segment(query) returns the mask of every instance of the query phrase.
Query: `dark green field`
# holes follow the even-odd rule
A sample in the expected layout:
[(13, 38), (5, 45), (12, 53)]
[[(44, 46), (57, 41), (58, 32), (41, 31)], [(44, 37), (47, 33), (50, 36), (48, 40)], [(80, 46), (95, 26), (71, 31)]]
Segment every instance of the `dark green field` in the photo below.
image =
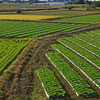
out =
[(56, 32), (66, 32), (79, 29), (84, 28), (90, 25), (84, 25), (78, 24), (80, 25), (70, 24), (66, 24), (58, 23), (60, 24), (56, 23), (49, 23), (33, 22), (22, 22), (6, 21), (0, 21), (0, 31), (1, 29), (0, 33), (0, 37), (15, 37), (19, 38), (17, 37), (21, 38), (25, 37), (34, 38), (35, 38), (49, 34), (52, 34)]
[(55, 21), (66, 22), (80, 22), (91, 23), (95, 23), (100, 22), (100, 15), (87, 15), (85, 16), (75, 17), (69, 18), (65, 18), (58, 20)]

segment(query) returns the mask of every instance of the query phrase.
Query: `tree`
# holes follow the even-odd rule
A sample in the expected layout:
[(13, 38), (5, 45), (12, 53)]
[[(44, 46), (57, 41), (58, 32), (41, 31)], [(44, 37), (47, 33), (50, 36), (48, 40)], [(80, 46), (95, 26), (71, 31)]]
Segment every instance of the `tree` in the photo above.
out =
[(94, 4), (95, 3), (96, 8), (97, 7), (100, 7), (100, 1), (96, 1), (92, 3), (93, 6)]
[(77, 0), (79, 1), (74, 4), (85, 4), (85, 1), (83, 0)]

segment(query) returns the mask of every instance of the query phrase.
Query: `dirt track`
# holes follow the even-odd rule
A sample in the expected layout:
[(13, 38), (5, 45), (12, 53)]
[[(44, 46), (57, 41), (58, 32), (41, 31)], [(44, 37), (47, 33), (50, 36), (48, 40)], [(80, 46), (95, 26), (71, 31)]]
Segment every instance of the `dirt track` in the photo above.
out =
[[(75, 94), (72, 90), (68, 84), (59, 73), (55, 67), (54, 69), (54, 65), (53, 67), (48, 60), (45, 55), (48, 51), (53, 52), (55, 51), (51, 48), (51, 44), (56, 43), (57, 43), (56, 39), (60, 37), (67, 36), (69, 33), (69, 37), (72, 34), (76, 33), (79, 34), (81, 32), (83, 32), (95, 29), (96, 27), (92, 27), (84, 30), (82, 30), (82, 29), (67, 33), (68, 34), (62, 33), (57, 33), (50, 35), (52, 36), (44, 37), (40, 37), (40, 39), (32, 41), (25, 50), (18, 58), (17, 62), (15, 62), (16, 68), (11, 70), (11, 73), (8, 73), (8, 75), (4, 77), (4, 78), (1, 84), (0, 83), (0, 88), (3, 92), (3, 98), (0, 100), (16, 100), (14, 99), (23, 100), (40, 100), (42, 97), (42, 100), (49, 100), (45, 95), (42, 87), (38, 78), (36, 74), (36, 70), (44, 66), (45, 65), (49, 66), (49, 67), (54, 73), (55, 74), (62, 85), (63, 87), (66, 91), (68, 95), (68, 97), (66, 98), (59, 98), (55, 99), (51, 98), (50, 100), (72, 100), (72, 99), (76, 100), (81, 99), (85, 100), (88, 99), (93, 100), (89, 97), (81, 97), (77, 98)], [(96, 100), (97, 97), (100, 98), (99, 96), (96, 96), (96, 99), (94, 96), (94, 100)], [(98, 27), (99, 29), (99, 26)], [(99, 95), (99, 92), (98, 93)]]

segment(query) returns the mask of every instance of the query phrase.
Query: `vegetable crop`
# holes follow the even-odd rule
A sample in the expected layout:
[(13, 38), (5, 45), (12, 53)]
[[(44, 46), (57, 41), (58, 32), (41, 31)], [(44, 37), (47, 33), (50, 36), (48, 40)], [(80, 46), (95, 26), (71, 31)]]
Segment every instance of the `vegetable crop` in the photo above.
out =
[(91, 89), (91, 88), (89, 84), (87, 84), (87, 83), (77, 72), (64, 61), (58, 54), (54, 53), (47, 53), (47, 55), (56, 66), (58, 69), (70, 83), (73, 89), (75, 90), (76, 94), (81, 95), (88, 95), (96, 93)]
[(78, 44), (83, 47), (89, 50), (90, 51), (91, 51), (96, 54), (100, 56), (100, 50), (99, 50), (96, 48), (90, 45), (76, 39), (71, 37), (66, 37), (66, 39), (71, 40), (71, 41), (76, 43), (77, 44)]
[(38, 69), (38, 75), (40, 79), (41, 83), (42, 82), (45, 89), (47, 93), (48, 97), (53, 97), (66, 96), (66, 92), (62, 87), (58, 80), (51, 70), (45, 68), (42, 68)]
[(95, 64), (99, 67), (100, 67), (100, 59), (98, 58), (92, 54), (79, 47), (74, 44), (71, 43), (66, 40), (62, 39), (58, 39), (58, 41), (59, 41), (65, 45), (69, 46), (71, 48), (77, 52), (91, 61), (91, 62)]
[(43, 35), (51, 34), (57, 32), (71, 31), (79, 28), (88, 27), (84, 25), (79, 24), (81, 25), (69, 24), (55, 23), (51, 23), (35, 22), (21, 22), (15, 21), (17, 22), (11, 21), (0, 21), (0, 37), (23, 37), (36, 38), (40, 36), (45, 36)]
[(8, 66), (17, 56), (20, 52), (30, 41), (31, 40), (26, 40), (16, 39), (18, 40), (13, 39), (9, 40), (9, 39), (4, 40), (6, 39), (0, 39), (0, 75)]
[(74, 53), (63, 46), (59, 44), (53, 44), (53, 47), (56, 47), (54, 48), (58, 50), (67, 57), (77, 66), (82, 70), (83, 70), (85, 74), (89, 76), (89, 78), (90, 78), (96, 83), (95, 86), (97, 84), (100, 88), (100, 82), (97, 80), (100, 79), (100, 72), (98, 71), (84, 60), (79, 57), (78, 55), (74, 54)]
[(98, 47), (100, 47), (100, 44), (91, 40), (88, 39), (80, 35), (74, 35), (74, 37), (76, 37), (85, 41), (86, 42), (90, 43)]
[(80, 22), (93, 23), (100, 22), (100, 15), (85, 15), (87, 16), (82, 16), (69, 18), (65, 18), (56, 20), (54, 21), (67, 22)]

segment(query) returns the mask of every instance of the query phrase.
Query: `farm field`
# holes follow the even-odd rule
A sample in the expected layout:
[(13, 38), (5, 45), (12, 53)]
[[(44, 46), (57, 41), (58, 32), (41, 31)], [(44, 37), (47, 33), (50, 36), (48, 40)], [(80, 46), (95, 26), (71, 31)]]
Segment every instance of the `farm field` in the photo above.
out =
[(99, 20), (100, 16), (100, 15), (88, 15), (84, 16), (76, 17), (69, 18), (65, 18), (57, 20), (54, 21), (67, 22), (79, 22), (92, 23), (100, 22), (100, 18)]
[[(50, 52), (46, 54), (46, 55), (48, 59), (54, 67), (58, 67), (56, 68), (62, 76), (63, 73), (63, 76), (68, 83), (71, 84), (72, 89), (75, 90), (77, 96), (78, 94), (80, 95), (84, 94), (88, 95), (88, 93), (89, 93), (94, 96), (95, 92), (91, 92), (85, 93), (89, 90), (86, 90), (86, 86), (89, 86), (87, 85), (86, 84), (84, 90), (82, 90), (81, 86), (80, 88), (81, 84), (83, 88), (84, 86), (84, 84), (83, 86), (80, 82), (83, 80), (80, 78), (77, 79), (73, 77), (77, 76), (77, 77), (79, 76), (75, 75), (75, 72), (74, 72), (69, 70), (68, 68), (70, 68), (66, 64), (62, 59), (63, 57), (64, 61), (66, 58), (67, 63), (69, 62), (73, 64), (72, 70), (73, 69), (75, 70), (73, 71), (78, 71), (75, 69), (78, 69), (81, 73), (85, 74), (81, 77), (85, 76), (90, 80), (88, 81), (86, 80), (90, 85), (95, 84), (95, 86), (99, 88), (100, 90), (100, 80), (99, 82), (100, 76), (99, 78), (100, 70), (100, 66), (99, 61), (100, 63), (100, 57), (98, 53), (96, 56), (95, 53), (98, 52), (99, 54), (100, 49), (100, 48), (91, 44), (88, 43), (90, 42), (85, 42), (85, 39), (78, 40), (80, 39), (80, 37), (84, 36), (88, 36), (89, 33), (91, 33), (91, 35), (96, 34), (95, 31), (90, 31), (92, 32), (88, 32), (88, 34), (73, 35), (73, 37), (65, 37), (61, 39), (58, 39), (58, 44), (53, 44), (52, 46), (55, 50), (55, 52), (59, 52), (59, 56), (55, 53)], [(91, 37), (89, 38), (94, 39), (90, 41), (92, 41), (95, 40), (99, 38), (100, 38), (100, 36), (96, 37)], [(98, 29), (98, 34), (100, 34), (100, 32)], [(96, 92), (94, 85), (93, 87), (92, 86)], [(78, 91), (78, 87), (79, 89), (81, 91)], [(90, 51), (93, 50), (94, 47), (94, 51)], [(82, 82), (82, 83), (87, 84), (83, 82)], [(71, 77), (71, 78), (69, 77), (70, 75)], [(61, 59), (60, 57), (61, 55)], [(73, 74), (74, 76), (72, 76)], [(81, 81), (79, 81), (80, 79)], [(76, 88), (75, 86), (76, 84)], [(76, 38), (77, 37), (79, 38)], [(68, 70), (68, 73), (67, 71)], [(67, 75), (69, 76), (66, 76)]]
[[(22, 37), (36, 38), (40, 36), (45, 36), (43, 35), (51, 34), (57, 32), (66, 32), (79, 29), (84, 28), (90, 25), (85, 25), (77, 24), (79, 25), (71, 24), (65, 24), (57, 23), (59, 24), (55, 23), (46, 23), (38, 22), (40, 23), (34, 22), (22, 22), (6, 21), (0, 21), (0, 31), (1, 29), (0, 33), (0, 37), (17, 37), (22, 38), (20, 37), (24, 38)], [(8, 25), (9, 23), (9, 27)]]
[(15, 39), (17, 40), (13, 39), (9, 40), (11, 39), (7, 40), (9, 39), (0, 39), (0, 76), (2, 74), (5, 69), (7, 69), (7, 68), (17, 56), (23, 49), (24, 47), (28, 45), (30, 41), (28, 40)]
[(46, 95), (48, 98), (53, 97), (66, 96), (67, 96), (65, 91), (63, 89), (59, 82), (51, 70), (45, 68), (43, 69), (39, 69), (37, 73), (39, 78), (40, 78), (42, 84), (45, 90), (46, 94)]
[(86, 82), (84, 79), (82, 79), (80, 75), (76, 72), (75, 71), (75, 70), (68, 65), (60, 56), (55, 53), (49, 53), (48, 52), (47, 57), (50, 58), (50, 62), (51, 60), (53, 64), (56, 68), (57, 66), (57, 68), (64, 77), (69, 83), (73, 89), (73, 91), (74, 89), (77, 96), (86, 95), (95, 95), (95, 93), (91, 88)]
[[(51, 18), (47, 20), (34, 21), (30, 19), (25, 21), (25, 17), (23, 17), (22, 20), (16, 19), (16, 21), (11, 19), (5, 20), (0, 20), (0, 100), (99, 100), (100, 98), (100, 26), (96, 24), (78, 24), (58, 22), (51, 21)], [(26, 16), (34, 16), (44, 15), (53, 15), (53, 17), (75, 16), (87, 14), (93, 14), (99, 11), (77, 11), (53, 10), (46, 10), (44, 11), (34, 11), (26, 12), (22, 11), (21, 17), (25, 15)], [(7, 16), (11, 13), (16, 13), (11, 11)], [(59, 14), (62, 11), (62, 15)], [(31, 14), (35, 14), (37, 15), (33, 15)], [(13, 9), (13, 4), (12, 7)]]
[(8, 20), (34, 20), (35, 21), (39, 20), (48, 19), (59, 18), (59, 16), (51, 16), (43, 15), (45, 16), (41, 15), (40, 16), (36, 15), (0, 15), (0, 19), (1, 19), (5, 20), (3, 19)]
[(72, 11), (74, 10), (70, 11), (65, 9), (61, 9), (59, 10), (49, 10), (35, 11), (22, 11), (23, 14), (28, 14), (41, 15), (47, 15), (60, 16), (64, 17), (77, 16), (89, 14), (91, 14), (100, 13), (97, 11)]

